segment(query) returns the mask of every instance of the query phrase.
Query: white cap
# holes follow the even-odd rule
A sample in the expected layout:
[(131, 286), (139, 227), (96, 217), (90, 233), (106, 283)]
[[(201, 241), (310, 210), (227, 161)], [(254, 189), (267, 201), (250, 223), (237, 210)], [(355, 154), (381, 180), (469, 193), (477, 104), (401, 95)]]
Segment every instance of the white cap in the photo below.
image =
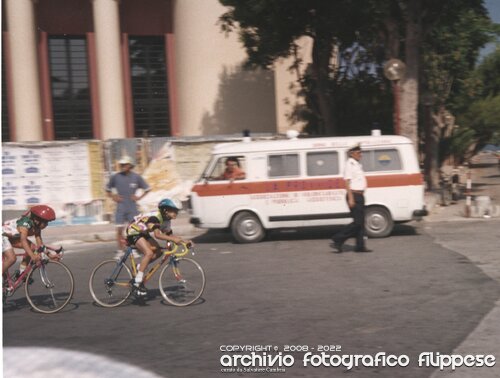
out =
[(134, 166), (134, 162), (132, 160), (129, 156), (125, 156), (121, 157), (118, 163), (121, 165), (129, 164), (133, 166)]

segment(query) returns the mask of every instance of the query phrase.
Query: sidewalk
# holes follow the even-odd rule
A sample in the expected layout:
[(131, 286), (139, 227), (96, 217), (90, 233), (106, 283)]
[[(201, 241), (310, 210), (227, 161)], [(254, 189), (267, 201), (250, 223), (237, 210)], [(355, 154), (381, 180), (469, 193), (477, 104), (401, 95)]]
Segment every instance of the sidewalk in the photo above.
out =
[[(425, 201), (426, 207), (429, 212), (428, 216), (424, 217), (424, 221), (431, 222), (456, 221), (475, 221), (482, 220), (487, 221), (493, 219), (500, 219), (500, 218), (476, 217), (469, 218), (465, 216), (466, 210), (466, 200), (462, 197), (458, 202), (445, 206), (441, 206), (440, 194), (432, 192), (425, 192)], [(495, 165), (490, 166), (485, 166), (471, 169), (472, 193), (472, 198), (479, 196), (487, 196), (491, 198), (492, 204), (500, 205), (500, 169)], [(471, 202), (474, 206), (474, 201)]]

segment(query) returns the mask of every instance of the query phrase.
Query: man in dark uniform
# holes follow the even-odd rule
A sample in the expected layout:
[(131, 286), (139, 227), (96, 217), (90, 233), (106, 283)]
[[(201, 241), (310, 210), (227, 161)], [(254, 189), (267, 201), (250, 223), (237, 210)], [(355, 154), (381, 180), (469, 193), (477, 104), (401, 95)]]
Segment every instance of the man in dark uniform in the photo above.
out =
[(345, 241), (354, 236), (356, 240), (355, 252), (372, 252), (372, 250), (366, 248), (364, 240), (365, 204), (364, 193), (367, 187), (367, 183), (363, 169), (360, 162), (362, 154), (360, 145), (358, 144), (348, 150), (349, 157), (346, 163), (344, 173), (344, 177), (347, 193), (346, 198), (353, 220), (353, 222), (346, 226), (332, 237), (336, 253), (341, 253)]

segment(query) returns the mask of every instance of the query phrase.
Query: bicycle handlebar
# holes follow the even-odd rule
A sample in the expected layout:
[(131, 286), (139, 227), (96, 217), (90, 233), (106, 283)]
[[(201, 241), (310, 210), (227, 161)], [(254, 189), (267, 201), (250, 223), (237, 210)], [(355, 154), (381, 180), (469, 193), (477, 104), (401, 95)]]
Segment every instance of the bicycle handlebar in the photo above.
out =
[[(181, 242), (182, 243), (177, 243), (170, 241), (167, 245), (167, 247), (163, 253), (166, 255), (170, 255), (174, 254), (179, 257), (186, 255), (190, 250), (194, 251), (194, 247), (191, 243), (187, 243)], [(182, 249), (179, 253), (178, 250), (179, 248), (183, 248)], [(168, 247), (171, 246), (170, 248)]]

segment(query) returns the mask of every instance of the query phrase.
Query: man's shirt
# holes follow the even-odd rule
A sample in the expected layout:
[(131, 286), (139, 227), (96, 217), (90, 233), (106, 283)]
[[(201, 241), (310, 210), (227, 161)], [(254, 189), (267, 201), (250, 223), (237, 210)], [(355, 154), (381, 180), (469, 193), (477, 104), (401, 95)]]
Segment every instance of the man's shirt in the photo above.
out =
[(350, 186), (351, 190), (364, 191), (367, 187), (367, 183), (366, 179), (361, 163), (351, 157), (347, 160), (344, 172), (344, 180), (350, 180)]

